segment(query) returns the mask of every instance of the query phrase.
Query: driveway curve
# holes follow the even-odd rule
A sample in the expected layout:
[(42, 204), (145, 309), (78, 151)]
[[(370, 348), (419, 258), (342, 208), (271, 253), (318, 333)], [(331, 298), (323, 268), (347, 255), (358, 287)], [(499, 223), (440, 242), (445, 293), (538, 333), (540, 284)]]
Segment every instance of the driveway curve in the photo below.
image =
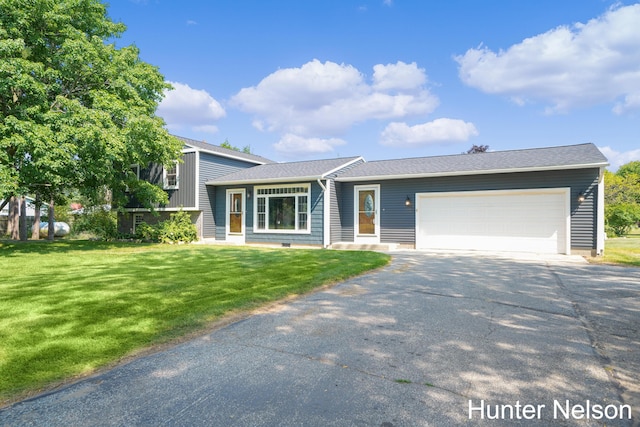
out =
[(640, 269), (589, 265), (575, 257), (504, 256), (499, 254), (437, 253), (413, 251), (393, 253), (393, 262), (385, 268), (269, 309), (183, 344), (137, 359), (102, 374), (0, 410), (0, 426), (407, 426), (503, 425), (638, 426), (640, 397)]

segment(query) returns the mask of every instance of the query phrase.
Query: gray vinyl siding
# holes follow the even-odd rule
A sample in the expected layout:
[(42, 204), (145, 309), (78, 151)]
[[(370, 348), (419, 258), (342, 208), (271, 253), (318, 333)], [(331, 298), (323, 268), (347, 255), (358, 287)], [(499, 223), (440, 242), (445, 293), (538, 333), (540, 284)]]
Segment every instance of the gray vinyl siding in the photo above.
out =
[[(182, 207), (186, 210), (190, 210), (194, 209), (196, 205), (195, 190), (195, 171), (196, 153), (185, 153), (182, 158), (183, 162), (178, 164), (178, 188), (165, 190), (169, 198), (169, 203), (159, 208), (178, 208)], [(158, 164), (153, 164), (148, 167), (140, 169), (140, 179), (150, 182), (163, 188), (163, 166)], [(136, 200), (131, 200), (126, 207), (129, 208), (139, 208), (143, 206)]]
[[(169, 197), (169, 202), (166, 208), (178, 208), (182, 207), (187, 208), (195, 208), (196, 204), (195, 197), (195, 171), (196, 153), (191, 152), (189, 153), (184, 153), (182, 158), (183, 162), (178, 164), (178, 189), (172, 190), (166, 190)], [(160, 172), (160, 183), (162, 186), (162, 172)]]
[(365, 163), (364, 159), (359, 160), (335, 172), (327, 177), (326, 184), (330, 189), (330, 231), (329, 229), (330, 236), (329, 243), (331, 244), (343, 241), (342, 235), (343, 231), (342, 222), (342, 211), (344, 211), (344, 207), (342, 203), (342, 184), (333, 180), (337, 177), (361, 164)]
[[(215, 213), (216, 240), (226, 240), (226, 189), (239, 189), (244, 188), (246, 192), (246, 213), (245, 217), (246, 237), (246, 243), (258, 243), (281, 244), (283, 243), (305, 245), (323, 245), (323, 213), (324, 193), (316, 181), (311, 183), (310, 214), (311, 234), (277, 233), (254, 233), (254, 207), (255, 195), (254, 186), (241, 185), (237, 186), (222, 186), (216, 187), (215, 199), (215, 203), (218, 208)], [(301, 184), (301, 182), (293, 182), (289, 184)], [(277, 185), (287, 185), (279, 183)]]
[(345, 208), (339, 203), (342, 199), (342, 183), (331, 180), (327, 183), (330, 187), (330, 244), (336, 243), (342, 241), (342, 232), (343, 228), (342, 223), (341, 209)]
[[(216, 226), (215, 206), (219, 206), (218, 210), (223, 218), (225, 214), (225, 191), (220, 188), (205, 185), (205, 182), (229, 174), (238, 170), (255, 166), (255, 164), (234, 159), (213, 155), (208, 153), (200, 152), (199, 189), (199, 208), (203, 213), (202, 219), (203, 225), (203, 237), (208, 238), (217, 237)], [(218, 202), (215, 197), (219, 194), (222, 194), (222, 199)], [(224, 240), (224, 226), (223, 228), (223, 238)]]
[[(354, 221), (353, 215), (354, 209), (354, 185), (373, 184), (380, 184), (380, 213), (381, 243), (415, 244), (415, 193), (523, 189), (571, 187), (571, 247), (577, 249), (596, 249), (597, 235), (597, 213), (596, 204), (597, 200), (599, 168), (573, 170), (477, 175), (355, 182), (342, 183), (342, 192), (341, 196), (342, 206), (341, 218), (342, 228), (342, 241), (353, 241)], [(584, 192), (586, 199), (582, 204), (577, 202), (579, 192)], [(412, 203), (410, 207), (404, 205), (408, 195)]]

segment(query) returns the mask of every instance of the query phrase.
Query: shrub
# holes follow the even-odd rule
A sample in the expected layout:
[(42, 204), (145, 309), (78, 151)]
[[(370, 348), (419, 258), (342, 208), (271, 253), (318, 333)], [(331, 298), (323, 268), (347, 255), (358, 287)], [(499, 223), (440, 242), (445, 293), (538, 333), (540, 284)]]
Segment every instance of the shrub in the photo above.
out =
[(197, 240), (197, 230), (194, 224), (192, 224), (190, 216), (187, 212), (180, 210), (181, 211), (171, 214), (171, 215), (169, 220), (159, 223), (159, 241), (163, 243), (176, 243), (181, 242), (190, 243)]
[(144, 223), (139, 224), (136, 228), (136, 237), (143, 240), (165, 243), (180, 243), (178, 242), (190, 243), (197, 240), (197, 230), (194, 224), (192, 224), (189, 214), (181, 210), (181, 211), (171, 214), (170, 219), (151, 225)]
[(115, 212), (108, 211), (101, 209), (97, 209), (93, 211), (74, 216), (73, 227), (73, 233), (78, 234), (84, 232), (90, 233), (103, 240), (110, 240), (116, 238), (117, 234), (117, 218)]

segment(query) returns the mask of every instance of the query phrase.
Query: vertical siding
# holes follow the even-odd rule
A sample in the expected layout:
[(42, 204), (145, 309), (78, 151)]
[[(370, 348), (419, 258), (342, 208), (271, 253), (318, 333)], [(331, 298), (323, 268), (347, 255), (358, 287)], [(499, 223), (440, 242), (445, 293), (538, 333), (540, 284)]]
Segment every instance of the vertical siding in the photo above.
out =
[[(178, 164), (178, 189), (172, 190), (164, 190), (168, 192), (169, 199), (168, 208), (177, 208), (184, 207), (185, 209), (190, 208), (195, 208), (196, 204), (195, 197), (195, 172), (196, 152), (190, 152), (188, 153), (184, 153), (182, 157), (183, 162)], [(159, 175), (160, 181), (160, 185), (162, 185), (162, 170), (160, 170)]]
[[(597, 211), (594, 206), (597, 199), (599, 168), (576, 170), (498, 174), (375, 181), (352, 183), (342, 183), (341, 203), (343, 208), (341, 218), (343, 231), (342, 236), (343, 241), (353, 241), (353, 185), (368, 184), (381, 184), (380, 202), (381, 243), (394, 243), (415, 244), (415, 193), (494, 190), (571, 187), (571, 247), (578, 249), (591, 249), (596, 247)], [(578, 194), (583, 191), (587, 199), (581, 204), (577, 202)], [(413, 204), (409, 207), (404, 205), (408, 195)]]

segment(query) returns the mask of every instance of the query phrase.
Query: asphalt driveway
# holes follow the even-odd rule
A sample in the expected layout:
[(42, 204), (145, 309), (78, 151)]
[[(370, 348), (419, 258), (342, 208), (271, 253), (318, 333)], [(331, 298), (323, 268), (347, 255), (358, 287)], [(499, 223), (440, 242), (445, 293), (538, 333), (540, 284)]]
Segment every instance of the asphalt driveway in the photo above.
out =
[[(176, 347), (138, 359), (110, 371), (0, 411), (0, 425), (95, 426), (165, 426), (377, 426), (522, 425), (631, 426), (640, 419), (640, 269), (588, 265), (573, 257), (507, 257), (470, 254), (410, 252), (394, 254), (391, 266), (260, 313)], [(629, 408), (636, 419), (629, 420)]]

